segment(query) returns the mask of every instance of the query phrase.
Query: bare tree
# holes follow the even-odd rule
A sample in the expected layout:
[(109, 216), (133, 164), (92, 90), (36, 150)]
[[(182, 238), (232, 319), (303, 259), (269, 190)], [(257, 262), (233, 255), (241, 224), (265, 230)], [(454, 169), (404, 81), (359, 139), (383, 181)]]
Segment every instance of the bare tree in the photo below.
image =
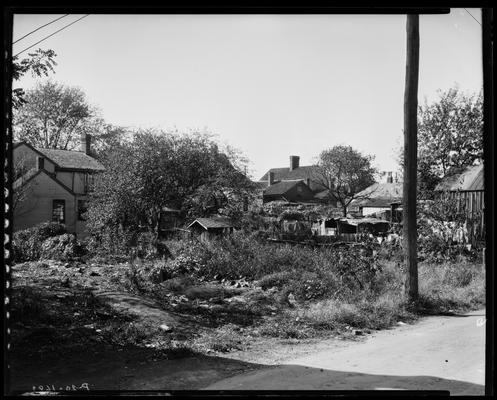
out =
[(88, 103), (84, 92), (80, 88), (66, 86), (49, 80), (43, 83), (39, 83), (34, 89), (28, 90), (24, 96), (25, 104), (14, 110), (13, 121), (14, 136), (18, 140), (24, 140), (36, 147), (71, 150), (77, 146), (80, 136), (84, 133), (91, 133), (95, 136), (95, 132), (103, 124), (96, 109)]

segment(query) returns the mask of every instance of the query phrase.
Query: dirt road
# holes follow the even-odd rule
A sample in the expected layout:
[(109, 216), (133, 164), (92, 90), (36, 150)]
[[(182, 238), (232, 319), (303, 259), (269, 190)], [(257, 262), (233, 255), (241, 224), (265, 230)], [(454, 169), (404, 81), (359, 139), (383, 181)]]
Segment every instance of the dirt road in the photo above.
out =
[(312, 389), (329, 390), (368, 390), (379, 389), (438, 390), (449, 390), (452, 395), (471, 394), (477, 395), (484, 394), (485, 340), (484, 309), (459, 316), (446, 316), (428, 317), (413, 325), (404, 325), (391, 330), (377, 332), (362, 342), (351, 343), (349, 346), (321, 351), (318, 353), (286, 361), (281, 365), (235, 376), (210, 385), (204, 389), (223, 390), (308, 390)]

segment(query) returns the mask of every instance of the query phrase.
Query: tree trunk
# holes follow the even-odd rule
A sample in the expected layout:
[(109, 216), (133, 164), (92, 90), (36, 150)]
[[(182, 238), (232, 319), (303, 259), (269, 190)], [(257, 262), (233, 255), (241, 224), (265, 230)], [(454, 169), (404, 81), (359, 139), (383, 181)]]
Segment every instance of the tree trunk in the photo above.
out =
[(419, 15), (407, 15), (407, 49), (404, 106), (404, 154), (403, 213), (403, 240), (404, 260), (408, 275), (406, 281), (406, 291), (409, 301), (414, 302), (418, 299), (418, 281), (417, 248), (416, 207), (417, 179), (417, 116), (418, 100), (417, 102), (419, 63)]

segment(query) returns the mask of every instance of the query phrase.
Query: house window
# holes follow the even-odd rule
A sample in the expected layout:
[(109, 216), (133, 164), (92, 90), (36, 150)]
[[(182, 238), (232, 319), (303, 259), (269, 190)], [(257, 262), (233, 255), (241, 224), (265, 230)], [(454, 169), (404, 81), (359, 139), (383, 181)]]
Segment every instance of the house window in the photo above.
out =
[(84, 176), (85, 184), (85, 190), (83, 191), (87, 192), (91, 191), (94, 184), (94, 175), (90, 173), (86, 173)]
[(78, 200), (78, 221), (82, 221), (86, 220), (86, 219), (83, 214), (87, 211), (87, 205), (86, 200)]
[(53, 200), (52, 211), (52, 222), (55, 222), (63, 224), (65, 223), (65, 200)]

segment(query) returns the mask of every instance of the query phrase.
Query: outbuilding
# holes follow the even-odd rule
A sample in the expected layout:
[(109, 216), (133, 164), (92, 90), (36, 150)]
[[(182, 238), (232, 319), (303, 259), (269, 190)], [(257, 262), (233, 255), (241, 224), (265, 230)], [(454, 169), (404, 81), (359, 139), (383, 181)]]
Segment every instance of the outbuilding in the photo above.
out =
[(234, 230), (234, 226), (229, 219), (221, 217), (211, 217), (209, 218), (196, 218), (193, 222), (189, 224), (187, 228), (192, 232), (192, 234), (199, 238), (200, 241), (208, 241), (215, 238), (222, 236), (231, 234)]

